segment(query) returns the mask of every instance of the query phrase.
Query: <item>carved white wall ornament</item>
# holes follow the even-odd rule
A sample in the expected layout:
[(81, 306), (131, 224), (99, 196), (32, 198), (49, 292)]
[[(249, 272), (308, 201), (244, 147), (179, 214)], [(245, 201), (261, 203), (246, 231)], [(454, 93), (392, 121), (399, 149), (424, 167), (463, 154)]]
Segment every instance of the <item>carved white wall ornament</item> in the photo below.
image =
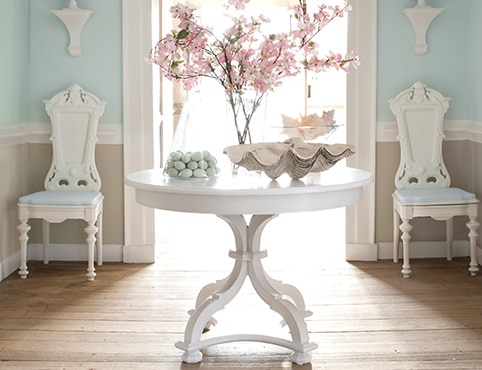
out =
[(65, 25), (69, 33), (70, 39), (70, 44), (68, 48), (69, 52), (72, 56), (79, 56), (81, 53), (80, 41), (81, 33), (85, 25), (90, 18), (92, 14), (95, 13), (91, 10), (86, 10), (78, 8), (76, 0), (70, 0), (68, 8), (65, 8), (61, 10), (54, 10), (52, 11), (56, 16), (60, 18)]
[(434, 8), (426, 4), (426, 0), (418, 0), (417, 5), (413, 8), (407, 8), (402, 11), (406, 16), (409, 20), (411, 24), (414, 31), (416, 40), (415, 41), (414, 49), (416, 53), (420, 55), (425, 54), (428, 48), (428, 45), (426, 41), (426, 34), (431, 23), (444, 9), (442, 8)]

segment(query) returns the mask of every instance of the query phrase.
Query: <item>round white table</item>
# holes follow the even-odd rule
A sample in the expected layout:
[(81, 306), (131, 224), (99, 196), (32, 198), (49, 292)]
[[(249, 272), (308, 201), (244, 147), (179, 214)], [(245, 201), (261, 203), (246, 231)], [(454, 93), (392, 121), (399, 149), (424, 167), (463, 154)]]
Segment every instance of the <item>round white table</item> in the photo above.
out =
[[(146, 170), (129, 174), (125, 180), (126, 184), (135, 188), (137, 202), (142, 205), (159, 209), (195, 213), (206, 213), (215, 214), (228, 223), (234, 234), (236, 249), (228, 254), (235, 260), (232, 272), (226, 278), (205, 286), (198, 295), (194, 309), (191, 313), (185, 330), (184, 341), (175, 344), (184, 351), (183, 362), (196, 363), (202, 360), (200, 349), (222, 343), (238, 341), (256, 341), (274, 344), (294, 350), (291, 361), (301, 366), (312, 361), (309, 352), (317, 348), (316, 344), (309, 341), (308, 331), (304, 318), (310, 316), (311, 312), (306, 310), (304, 300), (299, 290), (294, 286), (275, 280), (268, 275), (261, 264), (261, 259), (267, 256), (266, 251), (260, 250), (260, 240), (263, 229), (270, 220), (282, 213), (314, 211), (342, 207), (359, 202), (363, 195), (363, 188), (374, 180), (368, 171), (340, 166), (329, 170), (319, 173), (311, 173), (299, 180), (292, 180), (286, 174), (276, 180), (272, 180), (263, 174), (249, 172), (242, 175), (223, 174), (216, 178), (206, 179), (171, 179), (164, 176), (162, 169)], [(280, 314), (288, 327), (292, 340), (288, 340), (265, 335), (237, 334), (206, 339), (202, 338), (203, 331), (215, 323), (213, 316), (235, 297), (243, 285), (246, 277), (249, 277), (257, 294), (273, 310)], [(248, 225), (245, 215), (251, 215)]]

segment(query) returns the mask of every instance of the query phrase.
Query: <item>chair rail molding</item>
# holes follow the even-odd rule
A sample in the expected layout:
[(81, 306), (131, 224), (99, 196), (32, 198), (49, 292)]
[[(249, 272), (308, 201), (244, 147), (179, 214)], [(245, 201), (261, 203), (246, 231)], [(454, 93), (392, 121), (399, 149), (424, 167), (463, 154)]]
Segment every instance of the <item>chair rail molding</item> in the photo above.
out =
[[(478, 143), (482, 143), (482, 121), (470, 120), (444, 120), (444, 132), (445, 136), (444, 140), (449, 141), (461, 141), (466, 140)], [(398, 132), (396, 121), (377, 121), (377, 142), (398, 142), (397, 136)]]
[[(51, 144), (50, 140), (51, 132), (51, 125), (47, 122), (37, 122), (23, 123), (18, 123), (6, 124), (0, 125), (0, 147), (6, 147), (32, 143), (41, 144)], [(123, 144), (123, 125), (120, 123), (106, 123), (98, 125), (97, 136), (98, 140), (97, 144), (104, 145), (108, 145)]]

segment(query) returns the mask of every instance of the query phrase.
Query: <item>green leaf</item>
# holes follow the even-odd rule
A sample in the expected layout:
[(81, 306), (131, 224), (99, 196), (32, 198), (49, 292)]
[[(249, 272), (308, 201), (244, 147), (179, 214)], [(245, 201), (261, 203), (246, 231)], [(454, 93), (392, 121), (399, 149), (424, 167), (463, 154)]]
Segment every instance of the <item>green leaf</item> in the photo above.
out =
[(176, 37), (179, 41), (179, 39), (183, 39), (187, 37), (188, 37), (189, 33), (187, 30), (183, 29), (176, 35)]
[(172, 61), (171, 65), (171, 69), (175, 69), (176, 68), (185, 61), (180, 60), (182, 61)]

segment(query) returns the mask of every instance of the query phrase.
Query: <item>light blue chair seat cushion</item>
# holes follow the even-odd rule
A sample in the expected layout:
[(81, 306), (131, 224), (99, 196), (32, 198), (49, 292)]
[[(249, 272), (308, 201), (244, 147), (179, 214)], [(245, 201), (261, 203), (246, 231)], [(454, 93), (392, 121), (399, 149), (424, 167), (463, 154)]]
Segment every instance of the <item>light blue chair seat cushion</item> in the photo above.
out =
[(103, 195), (99, 192), (82, 192), (60, 191), (41, 191), (26, 196), (20, 197), (18, 202), (21, 204), (37, 205), (82, 206), (94, 205), (102, 199)]
[(428, 189), (397, 189), (393, 195), (399, 202), (407, 204), (440, 204), (461, 203), (465, 203), (477, 200), (475, 194), (463, 190), (458, 188), (432, 188)]

